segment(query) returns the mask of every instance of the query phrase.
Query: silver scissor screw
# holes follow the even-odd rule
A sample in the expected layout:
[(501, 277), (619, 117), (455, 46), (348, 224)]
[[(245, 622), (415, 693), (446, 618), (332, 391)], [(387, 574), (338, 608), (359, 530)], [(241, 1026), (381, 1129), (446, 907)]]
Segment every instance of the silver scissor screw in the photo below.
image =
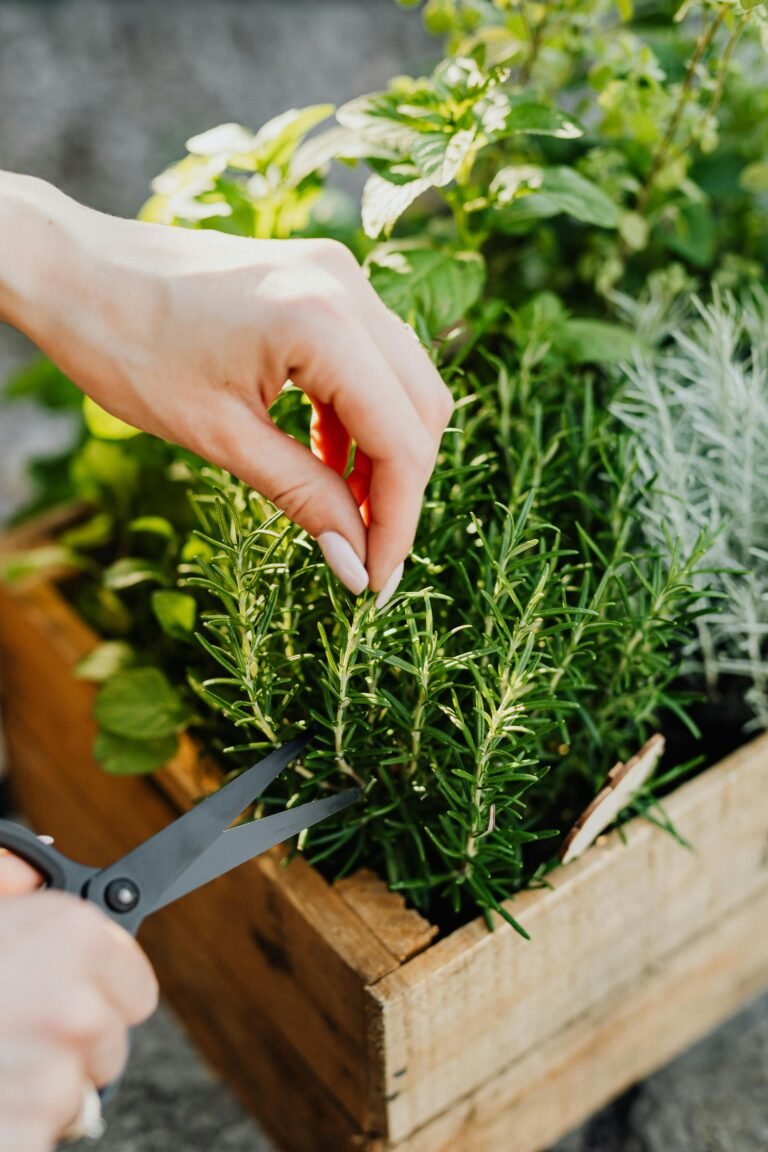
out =
[(126, 879), (116, 879), (109, 884), (105, 892), (105, 900), (110, 909), (119, 913), (126, 913), (135, 908), (140, 898), (140, 893), (138, 887), (133, 881)]

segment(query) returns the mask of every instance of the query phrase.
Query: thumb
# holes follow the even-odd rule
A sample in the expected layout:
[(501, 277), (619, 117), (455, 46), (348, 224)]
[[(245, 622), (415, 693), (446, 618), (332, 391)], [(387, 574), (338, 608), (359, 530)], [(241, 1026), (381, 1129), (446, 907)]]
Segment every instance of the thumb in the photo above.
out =
[(329, 566), (340, 580), (357, 596), (369, 585), (365, 565), (367, 540), (364, 522), (350, 489), (343, 477), (317, 457), (306, 447), (282, 431), (267, 418), (252, 417), (237, 429), (237, 434), (228, 436), (227, 443), (237, 446), (234, 459), (222, 460), (222, 464), (271, 501), (291, 519), (316, 539)]
[(17, 857), (0, 848), (0, 896), (21, 894), (32, 891), (39, 886), (41, 879), (40, 875), (30, 866)]

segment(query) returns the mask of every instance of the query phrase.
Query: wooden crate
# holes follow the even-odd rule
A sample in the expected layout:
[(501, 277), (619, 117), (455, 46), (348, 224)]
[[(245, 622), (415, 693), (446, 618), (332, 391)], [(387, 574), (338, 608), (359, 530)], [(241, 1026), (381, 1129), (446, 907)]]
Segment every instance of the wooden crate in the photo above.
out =
[[(195, 1040), (282, 1145), (293, 1152), (532, 1152), (544, 1148), (618, 1093), (674, 1056), (768, 985), (768, 737), (761, 737), (670, 796), (666, 810), (695, 850), (684, 850), (669, 835), (638, 819), (625, 829), (625, 843), (614, 833), (553, 876), (552, 889), (523, 894), (514, 901), (514, 914), (533, 937), (529, 944), (503, 923), (490, 934), (480, 919), (431, 944), (433, 929), (367, 873), (331, 886), (301, 859), (284, 868), (278, 849), (148, 920), (141, 935), (167, 994)], [(185, 739), (175, 760), (155, 780), (108, 778), (91, 760), (93, 687), (72, 677), (72, 664), (97, 642), (54, 585), (38, 577), (12, 589), (0, 586), (0, 642), (5, 728), (16, 798), (38, 829), (54, 835), (61, 850), (87, 862), (106, 864), (158, 829), (215, 783), (216, 769)]]

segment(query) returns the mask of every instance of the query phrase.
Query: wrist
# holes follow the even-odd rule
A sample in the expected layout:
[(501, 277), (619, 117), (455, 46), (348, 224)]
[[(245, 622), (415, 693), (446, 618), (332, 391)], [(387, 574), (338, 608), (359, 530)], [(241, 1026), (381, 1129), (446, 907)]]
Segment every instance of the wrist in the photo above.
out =
[(66, 270), (71, 266), (72, 230), (73, 218), (84, 209), (52, 186), (39, 179), (0, 171), (0, 319), (19, 329), (39, 344), (43, 344), (49, 329), (67, 305)]

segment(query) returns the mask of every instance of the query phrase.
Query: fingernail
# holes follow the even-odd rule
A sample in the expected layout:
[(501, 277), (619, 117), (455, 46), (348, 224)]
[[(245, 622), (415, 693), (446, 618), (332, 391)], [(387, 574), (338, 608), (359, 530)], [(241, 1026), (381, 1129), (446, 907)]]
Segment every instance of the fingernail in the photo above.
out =
[(383, 609), (389, 601), (397, 589), (403, 576), (404, 569), (404, 565), (401, 561), (393, 571), (381, 589), (376, 598), (375, 602), (375, 606), (377, 610)]
[(328, 566), (345, 586), (355, 595), (362, 593), (368, 586), (368, 576), (364, 566), (347, 540), (337, 532), (324, 532), (317, 537), (317, 542)]

